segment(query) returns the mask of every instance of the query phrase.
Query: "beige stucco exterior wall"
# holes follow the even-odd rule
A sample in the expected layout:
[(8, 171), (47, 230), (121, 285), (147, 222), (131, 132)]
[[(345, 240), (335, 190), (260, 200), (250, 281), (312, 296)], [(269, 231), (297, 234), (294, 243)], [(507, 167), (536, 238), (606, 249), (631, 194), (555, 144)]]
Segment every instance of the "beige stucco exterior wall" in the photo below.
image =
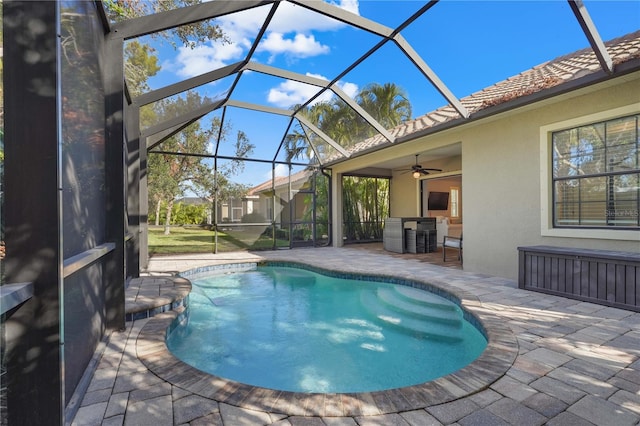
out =
[(517, 279), (518, 267), (518, 246), (545, 245), (640, 252), (640, 231), (601, 231), (597, 237), (586, 238), (588, 231), (572, 230), (566, 237), (542, 236), (542, 211), (547, 212), (549, 208), (541, 199), (541, 170), (548, 167), (541, 165), (541, 150), (546, 149), (541, 143), (541, 127), (572, 119), (587, 118), (582, 124), (588, 124), (601, 113), (621, 107), (636, 104), (629, 109), (640, 113), (640, 79), (604, 88), (591, 93), (525, 111), (514, 113), (489, 123), (476, 126), (461, 134), (462, 141), (464, 204), (463, 208), (464, 230), (465, 269)]
[[(542, 214), (549, 214), (541, 186), (541, 171), (547, 167), (541, 167), (541, 152), (546, 142), (541, 143), (541, 131), (556, 123), (573, 121), (582, 124), (609, 119), (616, 109), (626, 113), (640, 113), (640, 73), (635, 73), (618, 79), (505, 113), (384, 150), (386, 157), (395, 157), (462, 142), (462, 159), (461, 163), (463, 196), (464, 269), (514, 279), (518, 278), (518, 246), (545, 245), (640, 252), (640, 231), (603, 231), (595, 232), (572, 230), (563, 236), (543, 231)], [(391, 211), (393, 216), (413, 216), (419, 214), (419, 187), (410, 174), (394, 174), (391, 185)], [(366, 165), (368, 159), (359, 159), (357, 166)], [(455, 166), (442, 167), (447, 172), (452, 172)], [(338, 168), (349, 168), (355, 165), (346, 163)], [(422, 166), (437, 167), (432, 162)]]
[(419, 183), (416, 179), (412, 177), (411, 173), (395, 173), (390, 182), (390, 216), (395, 217), (413, 217), (420, 216), (419, 201)]

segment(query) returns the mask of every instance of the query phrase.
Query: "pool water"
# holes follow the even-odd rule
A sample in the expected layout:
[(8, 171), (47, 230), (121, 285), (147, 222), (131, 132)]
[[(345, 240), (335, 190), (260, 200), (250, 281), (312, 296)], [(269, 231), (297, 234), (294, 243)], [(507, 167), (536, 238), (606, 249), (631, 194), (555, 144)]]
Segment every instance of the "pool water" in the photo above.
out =
[(486, 339), (474, 326), (464, 320), (461, 309), (454, 303), (428, 292), (410, 287), (377, 282), (335, 278), (298, 268), (267, 266), (260, 266), (254, 271), (231, 273), (192, 280), (188, 321), (174, 328), (167, 338), (167, 346), (172, 353), (185, 362), (205, 372), (250, 385), (280, 390), (301, 392), (341, 393), (375, 391), (419, 384), (456, 371), (476, 359), (486, 347)]

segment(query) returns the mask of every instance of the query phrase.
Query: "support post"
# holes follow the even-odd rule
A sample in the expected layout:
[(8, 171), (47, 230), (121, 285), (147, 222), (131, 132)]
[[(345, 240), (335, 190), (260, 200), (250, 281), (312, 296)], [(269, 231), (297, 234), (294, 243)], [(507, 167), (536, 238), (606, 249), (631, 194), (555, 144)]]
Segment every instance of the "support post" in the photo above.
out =
[(105, 132), (105, 163), (107, 209), (106, 216), (106, 240), (115, 242), (115, 248), (105, 263), (104, 272), (106, 315), (106, 324), (109, 329), (124, 329), (125, 325), (125, 240), (126, 192), (127, 172), (125, 167), (127, 158), (124, 123), (124, 65), (123, 52), (124, 40), (117, 36), (107, 36), (105, 43), (105, 61), (108, 65), (104, 74), (105, 94), (105, 115), (106, 119)]
[(128, 149), (128, 176), (127, 205), (128, 227), (129, 232), (132, 236), (131, 241), (127, 248), (127, 276), (138, 277), (140, 272), (141, 242), (141, 229), (145, 224), (147, 218), (142, 215), (143, 205), (142, 195), (143, 189), (143, 175), (146, 183), (146, 150), (144, 146), (141, 146), (139, 126), (139, 107), (135, 104), (131, 104), (126, 106), (126, 137)]
[(5, 357), (7, 372), (2, 384), (7, 390), (7, 424), (18, 425), (64, 424), (64, 389), (62, 308), (62, 270), (60, 192), (59, 107), (60, 103), (57, 28), (59, 3), (47, 1), (6, 1), (2, 4), (4, 37), (4, 62), (5, 159), (4, 191), (5, 201), (5, 238), (6, 244), (5, 283), (33, 282), (33, 297), (8, 313), (4, 325), (5, 339)]

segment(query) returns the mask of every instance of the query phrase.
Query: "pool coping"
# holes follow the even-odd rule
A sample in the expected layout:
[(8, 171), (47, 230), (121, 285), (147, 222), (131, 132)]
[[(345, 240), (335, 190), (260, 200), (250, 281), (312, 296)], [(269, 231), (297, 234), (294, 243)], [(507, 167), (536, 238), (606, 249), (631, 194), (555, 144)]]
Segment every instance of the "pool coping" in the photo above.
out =
[[(481, 355), (471, 363), (455, 372), (421, 384), (381, 391), (346, 393), (305, 393), (275, 390), (246, 384), (223, 378), (198, 370), (175, 357), (167, 348), (166, 336), (185, 312), (184, 306), (154, 316), (142, 327), (136, 343), (137, 357), (152, 373), (175, 386), (209, 399), (243, 408), (289, 415), (335, 417), (376, 415), (416, 410), (453, 401), (487, 389), (493, 383), (504, 376), (515, 360), (518, 353), (518, 345), (515, 335), (499, 318), (483, 307), (478, 298), (462, 289), (449, 287), (435, 279), (426, 280), (391, 277), (381, 274), (361, 274), (368, 279), (372, 277), (402, 285), (410, 282), (415, 288), (435, 289), (460, 305), (467, 316), (474, 318), (488, 341), (487, 346)], [(233, 271), (255, 267), (256, 262), (239, 262), (230, 264), (196, 268), (180, 274), (186, 279), (215, 270)], [(345, 270), (321, 268), (298, 262), (266, 261), (259, 264), (294, 265), (319, 272), (351, 277), (354, 273)]]
[(156, 277), (134, 278), (128, 284), (125, 299), (125, 321), (128, 322), (151, 317), (161, 313), (173, 310), (179, 307), (188, 305), (188, 296), (192, 289), (191, 282), (187, 279), (177, 276), (160, 276)]

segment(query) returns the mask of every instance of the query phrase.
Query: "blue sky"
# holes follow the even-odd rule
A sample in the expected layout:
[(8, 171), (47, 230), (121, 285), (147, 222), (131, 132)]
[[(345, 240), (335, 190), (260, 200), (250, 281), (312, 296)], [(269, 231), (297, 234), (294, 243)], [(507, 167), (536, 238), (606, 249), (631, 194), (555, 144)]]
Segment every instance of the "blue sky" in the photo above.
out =
[[(460, 98), (554, 58), (588, 46), (588, 42), (566, 1), (451, 1), (443, 0), (424, 14), (401, 33), (451, 91)], [(280, 5), (277, 13), (252, 60), (261, 63), (324, 79), (332, 79), (378, 42), (378, 37), (285, 2)], [(151, 88), (156, 88), (242, 60), (246, 55), (268, 10), (263, 7), (216, 20), (233, 43), (223, 45), (209, 43), (192, 49), (180, 47), (176, 50), (165, 44), (157, 47), (163, 70), (150, 80)], [(393, 82), (405, 90), (413, 107), (413, 116), (417, 117), (446, 104), (445, 100), (392, 42), (341, 79), (339, 85), (348, 95), (354, 95), (369, 82)], [(317, 88), (252, 72), (244, 75), (233, 94), (233, 99), (286, 109), (307, 99)], [(232, 108), (226, 114), (236, 130), (243, 130), (256, 147), (253, 157), (271, 159), (286, 129), (287, 120), (276, 116)], [(608, 40), (640, 29), (640, 1), (584, 1), (603, 41)], [(333, 4), (393, 29), (420, 8), (424, 2), (414, 1), (356, 0), (334, 0)], [(226, 79), (200, 88), (202, 95), (216, 97), (227, 90), (232, 79)], [(256, 184), (269, 176), (270, 166), (261, 166), (243, 183)]]

